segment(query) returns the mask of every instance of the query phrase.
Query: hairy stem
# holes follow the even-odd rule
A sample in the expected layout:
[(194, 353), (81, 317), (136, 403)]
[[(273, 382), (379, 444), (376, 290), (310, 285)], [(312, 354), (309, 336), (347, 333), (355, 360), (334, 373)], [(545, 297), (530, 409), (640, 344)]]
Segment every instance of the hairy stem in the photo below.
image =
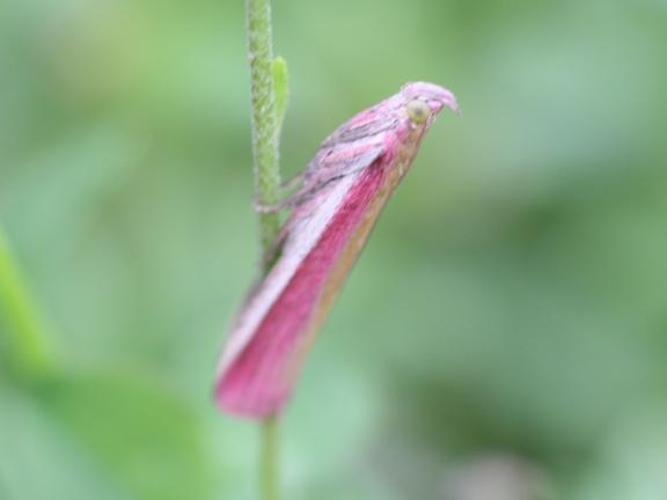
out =
[[(280, 182), (278, 140), (281, 117), (277, 117), (272, 39), (270, 0), (246, 0), (248, 51), (251, 79), (252, 123), (252, 140), (254, 163), (255, 193), (256, 200), (262, 205), (271, 205), (277, 201)], [(280, 496), (279, 481), (278, 416), (271, 416), (262, 423), (261, 434), (260, 487), (263, 500), (279, 500)], [(264, 257), (261, 262), (268, 263), (266, 256), (279, 230), (279, 219), (277, 213), (259, 213), (260, 236)]]
[(3, 345), (4, 359), (10, 371), (21, 380), (32, 380), (51, 371), (53, 367), (52, 353), (47, 338), (42, 318), (35, 303), (30, 294), (16, 263), (13, 258), (8, 242), (0, 227), (0, 305), (7, 328), (3, 328), (4, 335), (0, 335), (0, 341)]
[[(275, 89), (273, 73), (273, 59), (270, 0), (246, 0), (248, 49), (251, 78), (252, 122), (252, 140), (254, 161), (255, 195), (258, 202), (264, 205), (272, 205), (277, 201), (280, 182), (278, 143), (278, 123), (275, 106)], [(269, 249), (279, 229), (278, 213), (260, 213), (260, 236), (264, 253)]]

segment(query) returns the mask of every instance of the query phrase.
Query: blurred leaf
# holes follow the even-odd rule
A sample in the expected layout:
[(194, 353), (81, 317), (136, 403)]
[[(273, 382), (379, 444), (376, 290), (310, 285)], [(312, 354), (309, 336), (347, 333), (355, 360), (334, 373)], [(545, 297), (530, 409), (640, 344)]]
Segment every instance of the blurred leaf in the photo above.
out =
[(89, 449), (91, 454), (108, 467), (111, 474), (135, 498), (149, 500), (205, 499), (211, 497), (213, 482), (212, 470), (201, 423), (185, 403), (159, 384), (144, 378), (133, 377), (120, 373), (94, 374), (81, 374), (73, 378), (63, 380), (54, 387), (50, 387), (46, 396), (48, 410), (73, 437)]
[(0, 448), (0, 497), (4, 500), (50, 500), (59, 499), (82, 500), (94, 499), (105, 500), (129, 500), (130, 496), (111, 479), (103, 466), (78, 440), (73, 438), (71, 431), (46, 412), (39, 401), (0, 382)]

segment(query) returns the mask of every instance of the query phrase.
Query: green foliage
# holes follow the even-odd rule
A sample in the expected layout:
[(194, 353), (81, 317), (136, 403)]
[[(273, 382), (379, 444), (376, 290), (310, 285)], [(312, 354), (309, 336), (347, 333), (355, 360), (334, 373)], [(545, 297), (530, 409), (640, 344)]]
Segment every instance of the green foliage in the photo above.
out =
[(61, 498), (93, 498), (116, 499), (129, 498), (156, 499), (211, 498), (215, 485), (210, 450), (206, 445), (201, 419), (194, 414), (188, 404), (158, 383), (151, 382), (150, 377), (131, 375), (124, 371), (108, 372), (93, 371), (54, 379), (42, 385), (32, 394), (23, 394), (10, 387), (2, 386), (3, 407), (0, 411), (4, 452), (0, 465), (0, 491), (4, 492), (3, 498), (28, 498), (35, 500)]
[(72, 438), (88, 449), (101, 465), (113, 472), (113, 477), (133, 498), (160, 499), (207, 498), (211, 496), (213, 475), (201, 422), (185, 402), (150, 377), (131, 376), (122, 371), (77, 375), (53, 384), (44, 391), (46, 402), (45, 408)]

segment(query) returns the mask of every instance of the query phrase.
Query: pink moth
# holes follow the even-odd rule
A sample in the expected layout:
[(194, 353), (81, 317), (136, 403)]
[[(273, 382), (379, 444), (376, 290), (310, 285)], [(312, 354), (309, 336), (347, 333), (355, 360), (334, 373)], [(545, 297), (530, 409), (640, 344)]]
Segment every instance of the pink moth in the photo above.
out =
[(337, 129), (322, 143), (317, 153), (301, 176), (303, 186), (282, 205), (293, 209), (275, 242), (272, 268), (254, 288), (237, 314), (219, 362), (215, 394), (218, 405), (224, 411), (252, 418), (264, 418), (280, 411), (288, 399), (305, 355), (367, 239), (383, 207), (410, 167), (424, 135), (444, 106), (458, 112), (456, 98), (447, 90), (431, 83), (415, 82), (404, 85), (398, 93), (359, 113)]

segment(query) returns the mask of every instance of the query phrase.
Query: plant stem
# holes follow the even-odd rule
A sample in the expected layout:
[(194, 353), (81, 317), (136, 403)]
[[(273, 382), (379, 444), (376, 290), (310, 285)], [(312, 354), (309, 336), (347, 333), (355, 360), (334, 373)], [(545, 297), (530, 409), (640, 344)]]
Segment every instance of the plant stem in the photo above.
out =
[(4, 339), (0, 339), (3, 343), (6, 351), (5, 355), (10, 371), (16, 375), (20, 380), (33, 380), (51, 371), (53, 367), (53, 360), (52, 355), (41, 316), (35, 303), (31, 296), (11, 253), (8, 242), (0, 227), (0, 305), (4, 311), (8, 328)]
[(277, 416), (271, 416), (262, 422), (261, 432), (262, 446), (261, 462), (260, 466), (261, 494), (263, 500), (279, 500), (280, 496), (280, 491), (279, 484), (280, 480), (279, 459), (279, 424)]
[[(280, 181), (278, 143), (278, 126), (275, 107), (275, 88), (272, 68), (273, 64), (270, 0), (246, 0), (248, 52), (251, 76), (252, 120), (252, 140), (254, 161), (255, 195), (257, 201), (262, 204), (271, 205), (277, 201)], [(260, 235), (263, 251), (268, 251), (279, 229), (278, 213), (263, 213), (259, 215), (260, 225)]]
[[(270, 0), (246, 0), (248, 51), (251, 79), (252, 123), (252, 139), (254, 163), (255, 197), (257, 202), (268, 205), (273, 204), (277, 201), (280, 181), (278, 144), (279, 138), (279, 122), (276, 112), (275, 84), (274, 80)], [(280, 500), (279, 481), (278, 416), (271, 416), (261, 423), (260, 487), (263, 500)], [(269, 263), (266, 256), (279, 229), (280, 220), (277, 213), (259, 213), (259, 218), (264, 267), (262, 271), (267, 272)]]

